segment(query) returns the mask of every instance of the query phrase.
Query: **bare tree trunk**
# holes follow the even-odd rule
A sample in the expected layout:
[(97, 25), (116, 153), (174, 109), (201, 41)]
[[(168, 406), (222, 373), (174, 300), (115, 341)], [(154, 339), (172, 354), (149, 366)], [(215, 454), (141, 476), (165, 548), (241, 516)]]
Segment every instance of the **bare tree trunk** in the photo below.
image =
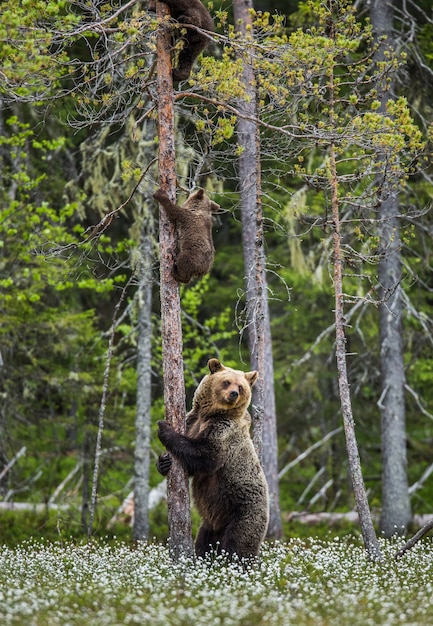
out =
[[(343, 267), (341, 245), (339, 186), (336, 151), (335, 145), (331, 143), (329, 149), (329, 161), (333, 238), (333, 272), (335, 303), (335, 311), (336, 355), (340, 401), (344, 427), (350, 475), (359, 518), (365, 548), (370, 559), (375, 560), (383, 560), (374, 528), (363, 477), (355, 430), (347, 370), (344, 307), (343, 276)], [(331, 129), (336, 125), (334, 112), (335, 108), (335, 90), (333, 68), (328, 77), (329, 83), (329, 122)], [(335, 38), (336, 34), (331, 24), (330, 37)]]
[[(175, 229), (160, 207), (159, 228), (160, 262), (160, 285), (163, 367), (164, 373), (164, 397), (166, 418), (178, 432), (184, 433), (186, 412), (182, 350), (182, 337), (179, 288), (173, 277), (172, 272), (176, 251), (176, 242)], [(176, 183), (174, 133), (174, 112), (171, 57), (171, 36), (168, 30), (160, 28), (157, 37), (158, 107), (159, 167), (159, 185), (168, 195), (171, 200), (175, 202)], [(172, 557), (176, 559), (183, 555), (193, 555), (190, 509), (189, 486), (187, 473), (175, 458), (172, 467), (167, 479), (168, 495), (168, 518), (170, 533), (170, 549)], [(157, 14), (160, 19), (169, 14), (168, 7), (157, 1)]]
[(344, 316), (344, 303), (340, 224), (339, 213), (338, 186), (335, 151), (334, 145), (330, 145), (330, 159), (332, 206), (333, 239), (334, 247), (334, 274), (335, 308), (336, 354), (339, 389), (341, 407), (351, 479), (365, 547), (369, 557), (376, 560), (382, 558), (379, 546), (374, 528), (363, 478), (361, 465), (355, 431), (348, 378), (346, 356), (346, 340), (344, 328), (345, 321)]
[[(136, 193), (137, 214), (135, 223), (138, 224), (140, 241), (139, 248), (139, 263), (138, 267), (139, 281), (137, 294), (138, 304), (137, 372), (137, 395), (135, 428), (136, 432), (134, 458), (134, 493), (133, 540), (141, 540), (148, 539), (149, 533), (149, 479), (151, 424), (151, 397), (152, 315), (152, 298), (155, 228), (152, 206), (153, 200), (151, 188), (148, 184), (143, 193)], [(148, 120), (143, 124), (143, 134), (138, 147), (138, 163), (151, 163), (155, 152), (155, 124)]]
[[(243, 149), (239, 159), (239, 173), (242, 215), (242, 231), (245, 271), (247, 323), (251, 367), (259, 371), (259, 378), (253, 389), (253, 440), (267, 479), (270, 499), (270, 518), (267, 536), (275, 538), (282, 536), (282, 528), (279, 501), (278, 470), (277, 462), (278, 458), (273, 362), (265, 262), (263, 222), (261, 195), (260, 141), (258, 124), (250, 119), (238, 118), (237, 125), (238, 140)], [(245, 87), (247, 98), (238, 103), (239, 110), (250, 118), (257, 117), (257, 107), (256, 80), (247, 47), (244, 52), (243, 80)], [(235, 0), (233, 5), (235, 23), (238, 30), (245, 36), (248, 29), (252, 27), (252, 19), (248, 9), (253, 8), (252, 0)]]
[[(405, 403), (405, 377), (402, 332), (402, 317), (403, 307), (401, 287), (401, 251), (398, 195), (394, 192), (386, 192), (378, 207), (380, 248), (382, 255), (378, 269), (380, 292), (380, 331), (381, 353), (382, 391), (379, 406), (381, 413), (382, 459), (382, 510), (380, 528), (386, 537), (406, 532), (411, 519), (411, 510), (407, 472)], [(384, 60), (385, 48), (391, 48), (393, 40), (393, 1), (373, 0), (370, 9), (372, 25), (377, 39), (386, 35), (386, 40), (380, 44), (376, 57), (378, 62)], [(382, 98), (382, 108), (385, 109), (386, 103), (390, 96), (389, 90)]]
[(378, 272), (380, 287), (380, 329), (381, 351), (382, 393), (380, 402), (382, 439), (382, 506), (380, 528), (387, 538), (395, 534), (405, 534), (411, 519), (411, 510), (407, 471), (405, 403), (405, 377), (402, 332), (401, 262), (400, 243), (400, 227), (397, 215), (399, 204), (396, 196), (392, 196), (382, 202), (379, 208), (380, 218), (379, 233), (383, 257), (379, 264)]
[(98, 427), (95, 448), (93, 477), (89, 513), (89, 518), (87, 530), (87, 536), (90, 537), (93, 531), (93, 522), (96, 511), (100, 471), (100, 465), (102, 453), (102, 439), (104, 430), (105, 412), (109, 389), (109, 377), (114, 347), (116, 324), (120, 308), (125, 296), (129, 281), (123, 288), (117, 303), (115, 305), (109, 338), (108, 347), (103, 378), (103, 384), (98, 419)]
[[(334, 255), (333, 268), (335, 307), (336, 357), (340, 400), (346, 444), (350, 474), (365, 548), (369, 557), (373, 560), (381, 560), (382, 556), (374, 528), (363, 477), (355, 430), (347, 370), (345, 325), (344, 312), (343, 271), (341, 245), (341, 234), (339, 210), (338, 176), (335, 145), (331, 143), (329, 150), (329, 161)], [(334, 77), (332, 72), (329, 77), (329, 88), (330, 124), (334, 127)], [(330, 35), (335, 38), (335, 32)]]
[(138, 328), (137, 351), (137, 402), (135, 427), (136, 431), (135, 440), (134, 465), (134, 511), (133, 540), (139, 540), (149, 539), (149, 512), (148, 508), (149, 492), (149, 475), (151, 388), (151, 339), (152, 335), (151, 318), (152, 294), (152, 275), (153, 247), (152, 242), (151, 215), (144, 217), (146, 223), (142, 225), (142, 232), (140, 246), (140, 274), (138, 290)]

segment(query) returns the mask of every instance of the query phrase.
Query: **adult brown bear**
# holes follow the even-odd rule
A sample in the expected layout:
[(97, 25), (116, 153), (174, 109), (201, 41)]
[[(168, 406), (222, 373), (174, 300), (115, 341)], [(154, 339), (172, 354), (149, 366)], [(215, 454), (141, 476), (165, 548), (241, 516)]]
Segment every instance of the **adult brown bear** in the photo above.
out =
[[(181, 435), (166, 421), (158, 422), (158, 435), (170, 454), (178, 458), (192, 478), (192, 489), (194, 500), (202, 520), (195, 542), (196, 555), (203, 556), (209, 552), (224, 553), (230, 558), (235, 554), (240, 558), (249, 558), (257, 555), (267, 532), (269, 509), (267, 483), (250, 436), (250, 425), (251, 419), (247, 410), (251, 399), (251, 389), (257, 378), (257, 371), (246, 373), (223, 366), (217, 359), (211, 359), (208, 363), (210, 373), (201, 381), (194, 395), (192, 411), (187, 415), (187, 435)], [(167, 474), (172, 463), (168, 454), (160, 456), (158, 467), (162, 474)]]

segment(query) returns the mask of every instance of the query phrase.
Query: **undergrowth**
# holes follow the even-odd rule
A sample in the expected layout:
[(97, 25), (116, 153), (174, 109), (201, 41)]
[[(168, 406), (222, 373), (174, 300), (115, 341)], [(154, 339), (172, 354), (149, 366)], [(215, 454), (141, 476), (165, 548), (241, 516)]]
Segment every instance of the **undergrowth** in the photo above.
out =
[(0, 623), (8, 625), (51, 626), (72, 626), (90, 623), (94, 626), (136, 624), (158, 626), (232, 626), (290, 626), (337, 625), (364, 626), (374, 625), (405, 626), (430, 625), (433, 621), (433, 543), (428, 537), (397, 561), (393, 558), (402, 543), (401, 539), (391, 541), (381, 540), (384, 561), (380, 563), (369, 562), (362, 545), (355, 537), (335, 538), (331, 540), (297, 539), (265, 545), (260, 560), (246, 568), (240, 563), (227, 564), (222, 558), (172, 561), (166, 548), (163, 544), (143, 543), (134, 547), (124, 542), (93, 541), (82, 545), (72, 542), (27, 541), (14, 548), (3, 546), (0, 551)]

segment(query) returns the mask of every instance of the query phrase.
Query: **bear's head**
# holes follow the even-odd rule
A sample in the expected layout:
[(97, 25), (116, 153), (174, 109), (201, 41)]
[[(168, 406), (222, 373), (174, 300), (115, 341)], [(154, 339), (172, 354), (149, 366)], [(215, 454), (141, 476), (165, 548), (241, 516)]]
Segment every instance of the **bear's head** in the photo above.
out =
[(214, 358), (208, 361), (208, 365), (210, 373), (203, 378), (198, 387), (194, 395), (193, 406), (193, 410), (199, 412), (201, 417), (222, 411), (226, 413), (228, 412), (233, 419), (243, 417), (251, 401), (251, 390), (258, 377), (258, 371), (244, 372), (227, 367), (225, 367), (218, 359)]
[(189, 196), (183, 207), (192, 211), (195, 213), (208, 214), (216, 212), (220, 209), (220, 205), (211, 200), (206, 194), (203, 189), (198, 189)]

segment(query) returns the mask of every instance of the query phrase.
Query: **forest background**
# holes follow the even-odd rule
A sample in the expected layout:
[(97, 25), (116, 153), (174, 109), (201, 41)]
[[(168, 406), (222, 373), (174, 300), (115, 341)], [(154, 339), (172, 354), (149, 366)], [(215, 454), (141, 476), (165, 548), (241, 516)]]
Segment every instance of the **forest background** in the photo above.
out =
[[(43, 3), (31, 1), (2, 3), (1, 35), (0, 154), (1, 163), (0, 352), (1, 406), (0, 410), (1, 540), (15, 542), (29, 533), (79, 535), (88, 529), (97, 436), (103, 405), (104, 412), (95, 533), (131, 533), (129, 526), (107, 526), (132, 488), (138, 428), (137, 393), (151, 401), (150, 487), (162, 481), (152, 462), (162, 450), (153, 425), (164, 416), (158, 287), (157, 207), (151, 196), (157, 185), (154, 92), (155, 15), (146, 11), (145, 3)], [(272, 127), (302, 117), (301, 98), (307, 99), (320, 129), (327, 117), (304, 78), (306, 91), (273, 107), (280, 93), (272, 95), (272, 73), (263, 61), (261, 182), (278, 435), (279, 503), (286, 534), (293, 511), (347, 512), (354, 508), (346, 455), (335, 363), (331, 233), (327, 220), (327, 193), (319, 185), (326, 137), (306, 141), (303, 154)], [(183, 354), (188, 405), (210, 357), (218, 356), (225, 364), (250, 370), (245, 315), (245, 276), (240, 212), (235, 111), (216, 104), (215, 99), (230, 106), (240, 99), (238, 61), (233, 53), (231, 3), (209, 3), (219, 33), (186, 86), (177, 87), (177, 178), (183, 193), (201, 184), (222, 207), (214, 233), (216, 256), (212, 273), (198, 283), (182, 287)], [(399, 191), (403, 307), (401, 333), (404, 358), (405, 417), (408, 485), (412, 515), (433, 513), (431, 382), (432, 378), (431, 169), (428, 148), (433, 71), (432, 18), (428, 0), (416, 4), (394, 3), (394, 48), (399, 57), (391, 78), (395, 97), (404, 94), (416, 126), (427, 143), (418, 150), (421, 167), (411, 169)], [(380, 412), (382, 383), (379, 299), (374, 300), (380, 256), (378, 226), (371, 202), (363, 212), (370, 173), (360, 172), (362, 160), (348, 143), (341, 177), (358, 181), (352, 188), (361, 199), (356, 213), (346, 207), (345, 272), (349, 316), (346, 330), (349, 376), (358, 440), (371, 509), (380, 512), (382, 502), (382, 437)], [(317, 15), (306, 2), (256, 2), (255, 10), (279, 14), (285, 20), (257, 17), (255, 38), (259, 46), (273, 40), (282, 48), (291, 34), (312, 33), (319, 51), (324, 38), (317, 25)], [(137, 383), (140, 332), (151, 338), (151, 387), (143, 389)], [(150, 511), (149, 537), (165, 538), (167, 531), (164, 504)], [(7, 510), (16, 502), (42, 505), (42, 513), (22, 515)], [(140, 330), (143, 293), (152, 322)], [(355, 2), (359, 23), (367, 25), (368, 8)], [(359, 54), (359, 32), (353, 31), (355, 47), (344, 52)], [(339, 19), (344, 17), (344, 4), (335, 3)]]

